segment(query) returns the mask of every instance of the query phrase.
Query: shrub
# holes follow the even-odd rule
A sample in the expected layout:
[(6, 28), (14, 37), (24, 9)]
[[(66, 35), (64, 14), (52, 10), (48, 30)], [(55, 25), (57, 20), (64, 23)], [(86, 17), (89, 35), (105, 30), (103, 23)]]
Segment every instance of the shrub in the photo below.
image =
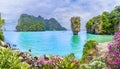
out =
[(21, 63), (20, 61), (17, 53), (13, 52), (9, 49), (0, 49), (0, 69), (28, 69), (28, 66), (25, 62)]
[(114, 36), (114, 41), (112, 42), (108, 45), (108, 51), (109, 49), (108, 54), (106, 57), (107, 62), (109, 66), (109, 68), (116, 69), (120, 69), (120, 32), (116, 32)]
[(79, 69), (80, 63), (79, 61), (75, 59), (73, 54), (71, 54), (65, 57), (54, 56), (49, 59), (50, 60), (43, 59), (39, 59), (36, 63), (37, 67), (35, 68), (44, 69)]
[(97, 58), (96, 58), (92, 60), (89, 64), (84, 64), (80, 66), (80, 69), (106, 69), (107, 67), (106, 61), (105, 58), (101, 57)]
[(85, 45), (84, 45), (82, 58), (81, 62), (85, 62), (86, 57), (89, 55), (90, 51), (92, 51), (98, 43), (97, 42), (93, 40), (88, 40), (90, 41), (87, 41)]

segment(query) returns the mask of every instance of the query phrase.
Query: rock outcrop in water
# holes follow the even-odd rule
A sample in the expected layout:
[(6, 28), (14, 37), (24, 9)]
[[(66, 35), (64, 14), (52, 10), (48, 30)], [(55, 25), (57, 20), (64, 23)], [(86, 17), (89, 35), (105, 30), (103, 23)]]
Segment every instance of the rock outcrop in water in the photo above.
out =
[(26, 14), (22, 14), (19, 19), (18, 22), (18, 24), (16, 28), (16, 31), (49, 31), (58, 30), (56, 31), (61, 30), (66, 30), (66, 28), (62, 27), (60, 24), (55, 18), (45, 19), (44, 18), (40, 16), (36, 17), (31, 15)]
[(118, 26), (118, 25), (120, 22), (120, 6), (116, 6), (114, 10), (113, 9), (110, 13), (108, 12), (104, 12), (100, 15), (94, 17), (88, 21), (86, 25), (86, 29), (88, 33), (97, 34), (114, 34), (115, 31), (116, 33)]
[(72, 17), (71, 20), (71, 27), (74, 35), (78, 35), (78, 33), (80, 30), (80, 17)]

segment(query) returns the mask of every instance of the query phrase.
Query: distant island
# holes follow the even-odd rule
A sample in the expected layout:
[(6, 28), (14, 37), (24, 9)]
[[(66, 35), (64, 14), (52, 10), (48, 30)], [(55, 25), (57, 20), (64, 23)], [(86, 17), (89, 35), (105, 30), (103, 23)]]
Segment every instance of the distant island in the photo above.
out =
[(86, 27), (88, 33), (97, 34), (114, 34), (116, 31), (120, 22), (120, 6), (116, 6), (114, 10), (113, 9), (110, 13), (108, 12), (104, 12), (100, 15), (94, 17), (87, 22)]
[(55, 18), (45, 19), (44, 18), (40, 16), (36, 17), (32, 15), (24, 14), (22, 14), (19, 19), (18, 22), (17, 26), (16, 27), (16, 31), (55, 31), (66, 30), (68, 30), (60, 25), (60, 24)]

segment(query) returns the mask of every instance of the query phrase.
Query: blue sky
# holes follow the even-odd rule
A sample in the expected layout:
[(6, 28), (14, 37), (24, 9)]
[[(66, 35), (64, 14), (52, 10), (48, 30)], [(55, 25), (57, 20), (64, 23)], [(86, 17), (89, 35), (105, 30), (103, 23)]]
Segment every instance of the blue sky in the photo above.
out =
[(7, 29), (14, 29), (17, 23), (17, 21), (19, 17), (22, 13), (24, 13), (36, 16), (40, 15), (45, 18), (49, 18), (53, 17), (57, 19), (60, 23), (60, 24), (68, 29), (70, 29), (71, 25), (70, 27), (70, 18), (73, 16), (80, 16), (81, 18), (81, 27), (84, 28), (85, 28), (85, 25), (88, 20), (94, 16), (101, 14), (104, 11), (109, 11), (109, 12), (113, 9), (114, 9), (115, 6), (120, 5), (120, 0), (0, 0), (0, 11), (2, 14), (2, 15), (6, 22), (6, 25)]

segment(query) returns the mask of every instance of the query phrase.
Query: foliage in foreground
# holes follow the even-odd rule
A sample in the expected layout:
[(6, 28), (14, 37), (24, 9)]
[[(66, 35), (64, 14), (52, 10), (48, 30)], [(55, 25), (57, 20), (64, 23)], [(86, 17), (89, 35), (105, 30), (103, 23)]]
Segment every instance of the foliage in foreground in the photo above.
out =
[(120, 32), (116, 32), (114, 36), (114, 41), (108, 45), (108, 51), (109, 49), (108, 54), (108, 56), (107, 54), (106, 59), (109, 65), (109, 68), (114, 69), (120, 69)]
[(89, 54), (95, 47), (98, 43), (97, 42), (93, 40), (88, 40), (90, 41), (87, 41), (85, 45), (84, 45), (82, 58), (81, 62), (83, 62), (84, 63), (86, 59)]
[(22, 64), (20, 61), (17, 53), (14, 52), (9, 49), (0, 49), (0, 69), (28, 69), (28, 64), (24, 62)]
[(54, 56), (49, 59), (50, 60), (42, 59), (37, 60), (36, 65), (38, 67), (34, 67), (34, 69), (38, 69), (36, 68), (43, 69), (79, 69), (80, 63), (78, 60), (76, 60), (73, 54), (71, 54), (65, 57)]
[(84, 64), (80, 66), (80, 69), (106, 69), (107, 67), (106, 61), (104, 57), (98, 57), (100, 58), (96, 58), (89, 62), (91, 63), (87, 64)]

